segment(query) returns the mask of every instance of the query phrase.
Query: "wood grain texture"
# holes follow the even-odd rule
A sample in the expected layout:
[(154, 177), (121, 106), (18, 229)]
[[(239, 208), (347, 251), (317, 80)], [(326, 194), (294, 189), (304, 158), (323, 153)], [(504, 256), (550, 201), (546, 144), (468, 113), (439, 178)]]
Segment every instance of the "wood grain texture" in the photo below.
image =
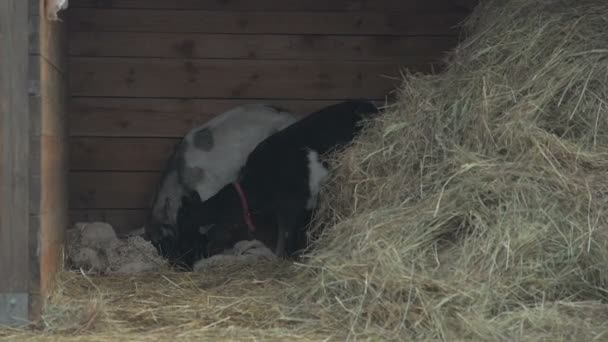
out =
[(331, 12), (268, 12), (262, 11), (246, 12), (189, 11), (161, 10), (103, 9), (89, 9), (73, 8), (70, 13), (68, 23), (70, 31), (121, 32), (162, 32), (203, 33), (260, 34), (323, 34), (358, 35), (455, 35), (459, 32), (456, 27), (464, 18), (464, 14), (446, 11), (437, 12), (415, 11), (391, 12), (357, 12), (351, 13), (339, 11)]
[[(40, 55), (54, 67), (64, 74), (67, 70), (66, 68), (67, 64), (66, 61), (68, 44), (67, 43), (67, 26), (64, 21), (49, 21), (46, 17), (46, 13), (41, 12), (38, 17), (40, 21), (39, 27)], [(65, 20), (65, 12), (60, 12), (60, 19)]]
[(262, 102), (280, 106), (297, 113), (307, 113), (347, 98), (375, 99), (381, 106), (401, 82), (400, 72), (405, 68), (425, 72), (438, 69), (445, 52), (456, 45), (459, 31), (456, 25), (469, 13), (461, 6), (447, 0), (283, 0), (210, 0), (71, 0), (69, 13), (70, 124), (70, 220), (103, 220), (115, 225), (118, 230), (139, 228), (143, 223), (162, 169), (178, 140), (191, 129), (204, 123), (224, 111), (244, 103)]
[[(30, 163), (29, 167), (30, 179), (30, 199), (29, 210), (30, 214), (40, 215), (41, 193), (41, 182), (40, 178), (41, 172), (42, 145), (41, 141), (42, 129), (42, 91), (41, 81), (43, 64), (45, 64), (44, 59), (38, 54), (34, 54), (30, 53), (28, 57), (28, 96), (30, 118), (30, 147), (29, 151), (30, 155)], [(38, 237), (38, 230), (34, 233)]]
[(180, 139), (136, 138), (80, 137), (82, 138), (71, 138), (70, 143), (70, 169), (73, 171), (93, 171), (97, 170), (112, 171), (160, 171), (164, 168), (166, 163)]
[(41, 217), (40, 234), (40, 247), (41, 293), (46, 296), (53, 290), (55, 283), (55, 275), (61, 266), (64, 237), (64, 232), (68, 223), (68, 186), (67, 179), (68, 159), (66, 79), (55, 66), (43, 59), (41, 84), (42, 84), (42, 104), (41, 169), (41, 192), (40, 213)]
[(160, 177), (160, 173), (156, 172), (70, 172), (69, 177), (70, 199), (70, 209), (138, 209), (147, 208), (151, 206), (153, 195)]
[(35, 198), (37, 211), (31, 216), (38, 224), (37, 231), (32, 224), (32, 239), (37, 242), (30, 244), (36, 249), (37, 267), (39, 272), (37, 290), (43, 300), (54, 288), (56, 275), (62, 264), (62, 255), (65, 229), (68, 223), (67, 154), (68, 150), (67, 131), (67, 80), (64, 74), (67, 70), (67, 52), (66, 25), (59, 21), (49, 21), (46, 16), (44, 0), (31, 0), (32, 3), (38, 3), (40, 12), (30, 16), (38, 21), (37, 40), (39, 44), (38, 54), (30, 57), (37, 58), (36, 71), (32, 70), (31, 75), (38, 74), (29, 81), (38, 84), (38, 90), (30, 95), (37, 107), (30, 107), (31, 121), (36, 121), (38, 126), (32, 133), (33, 148), (39, 151), (37, 158), (32, 160), (32, 178), (37, 182), (36, 187), (31, 187), (31, 193)]
[(75, 223), (82, 222), (107, 222), (114, 228), (118, 235), (123, 235), (140, 228), (144, 226), (146, 222), (146, 218), (149, 210), (143, 209), (74, 209), (70, 211), (70, 218), (69, 223), (72, 227)]
[(229, 10), (238, 11), (356, 11), (379, 11), (412, 10), (422, 11), (445, 10), (456, 11), (462, 9), (452, 1), (447, 0), (328, 0), (258, 0), (254, 1), (248, 0), (213, 0), (209, 1), (193, 0), (76, 0), (70, 0), (70, 8), (112, 8), (117, 9), (121, 8), (132, 9), (175, 9), (218, 10), (225, 11)]
[(0, 204), (0, 276), (0, 292), (29, 293), (30, 266), (29, 261), (29, 168), (30, 130), (28, 88), (28, 53), (29, 49), (28, 24), (28, 2), (20, 0), (8, 0), (0, 2), (0, 137)]
[[(332, 100), (249, 100), (227, 99), (223, 100), (209, 99), (160, 99), (138, 98), (72, 98), (70, 102), (70, 136), (129, 137), (146, 137), (175, 138), (182, 137), (191, 129), (207, 122), (216, 115), (240, 105), (259, 102), (283, 108), (299, 116), (309, 113), (336, 102)], [(379, 101), (380, 106), (385, 102)]]
[(42, 108), (41, 91), (40, 87), (42, 59), (40, 45), (40, 33), (39, 0), (28, 0), (29, 44), (28, 69), (28, 95), (30, 128), (29, 133), (30, 152), (29, 161), (29, 216), (28, 239), (29, 264), (28, 307), (30, 319), (38, 320), (42, 311), (43, 298), (41, 294), (40, 237), (41, 217), (40, 213), (41, 205), (41, 149), (42, 145), (41, 140), (42, 121), (41, 114)]
[[(111, 58), (82, 58), (72, 57), (70, 65), (70, 91), (72, 96), (158, 97), (171, 98), (283, 98), (306, 99), (338, 99), (358, 97), (384, 98), (399, 82), (399, 72), (404, 65), (376, 62), (333, 62), (287, 61), (219, 60), (182, 60)], [(415, 70), (429, 70), (432, 66), (408, 65)]]
[(243, 59), (330, 60), (346, 61), (359, 60), (425, 62), (442, 57), (445, 51), (451, 49), (456, 43), (457, 37), (366, 36), (306, 35), (269, 35), (173, 33), (121, 32), (72, 32), (70, 39), (70, 55), (90, 57), (151, 57), (174, 58), (218, 58)]

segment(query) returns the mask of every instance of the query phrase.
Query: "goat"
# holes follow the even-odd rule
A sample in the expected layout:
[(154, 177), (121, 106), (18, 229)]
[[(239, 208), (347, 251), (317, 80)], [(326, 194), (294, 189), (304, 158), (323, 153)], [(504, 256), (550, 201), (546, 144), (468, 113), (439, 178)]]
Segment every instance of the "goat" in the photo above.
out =
[(235, 181), (250, 152), (264, 139), (276, 132), (298, 121), (295, 115), (264, 104), (248, 104), (236, 107), (220, 114), (205, 124), (189, 131), (177, 146), (168, 162), (155, 195), (151, 211), (144, 229), (144, 236), (153, 243), (162, 255), (171, 251), (176, 238), (180, 233), (177, 229), (177, 214), (182, 196), (194, 191), (202, 200), (206, 200), (218, 192), (225, 185)]
[(307, 246), (305, 231), (315, 207), (319, 188), (328, 175), (328, 168), (321, 160), (322, 156), (351, 142), (362, 126), (362, 120), (379, 113), (377, 107), (370, 102), (358, 101), (346, 101), (323, 108), (265, 139), (251, 152), (236, 182), (225, 186), (211, 198), (204, 200), (194, 191), (182, 196), (182, 202), (178, 213), (177, 224), (183, 235), (179, 237), (176, 247), (184, 257), (183, 263), (188, 267), (199, 258), (212, 256), (232, 247), (237, 241), (255, 239), (261, 241), (279, 256), (292, 257)]

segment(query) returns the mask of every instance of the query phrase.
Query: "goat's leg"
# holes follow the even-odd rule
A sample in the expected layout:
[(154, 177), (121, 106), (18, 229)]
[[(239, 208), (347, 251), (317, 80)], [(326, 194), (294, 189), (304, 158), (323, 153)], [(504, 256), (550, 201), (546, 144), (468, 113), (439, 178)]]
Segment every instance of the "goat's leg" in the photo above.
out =
[(288, 257), (291, 257), (297, 251), (298, 247), (298, 243), (300, 236), (300, 229), (298, 224), (298, 216), (293, 215), (294, 219), (285, 236), (286, 241), (285, 245), (285, 252)]
[(287, 246), (289, 252), (298, 255), (304, 251), (308, 246), (308, 240), (307, 231), (309, 230), (312, 216), (312, 211), (306, 210), (299, 215), (298, 225), (294, 232), (295, 237), (295, 241), (291, 242), (294, 244), (291, 247)]
[(288, 223), (284, 216), (285, 215), (279, 215), (277, 222), (278, 224), (275, 253), (278, 257), (285, 257), (285, 252), (286, 234), (288, 227)]
[(297, 220), (297, 215), (289, 211), (284, 211), (278, 215), (277, 221), (278, 225), (276, 246), (275, 250), (275, 254), (280, 257), (284, 257), (289, 256), (289, 252), (296, 238)]

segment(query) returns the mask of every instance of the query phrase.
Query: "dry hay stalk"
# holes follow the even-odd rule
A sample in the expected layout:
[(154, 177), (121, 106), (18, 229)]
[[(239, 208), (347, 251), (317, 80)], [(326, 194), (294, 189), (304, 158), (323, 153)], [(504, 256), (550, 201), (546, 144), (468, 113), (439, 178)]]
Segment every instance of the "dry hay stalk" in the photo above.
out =
[(398, 102), (388, 107), (384, 118), (370, 123), (364, 135), (334, 161), (334, 175), (323, 191), (322, 205), (316, 216), (317, 228), (326, 227), (310, 255), (308, 285), (293, 289), (300, 298), (314, 304), (319, 323), (348, 330), (351, 337), (411, 338), (449, 341), (465, 339), (494, 340), (540, 340), (544, 338), (586, 340), (600, 336), (608, 337), (605, 302), (608, 296), (608, 191), (608, 2), (603, 0), (495, 0), (480, 5), (465, 24), (470, 35), (449, 58), (446, 73), (434, 76), (406, 74)]
[(274, 262), (261, 262), (254, 265), (232, 265), (219, 268), (209, 268), (207, 273), (173, 273), (165, 271), (124, 275), (88, 275), (76, 272), (63, 272), (59, 278), (59, 290), (48, 303), (39, 326), (17, 329), (0, 328), (0, 341), (162, 341), (177, 340), (181, 341), (222, 340), (255, 341), (318, 341), (332, 336), (339, 340), (339, 333), (320, 329), (301, 329), (307, 317), (290, 315), (292, 305), (282, 292), (290, 286), (286, 281), (294, 276), (293, 269), (288, 263)]

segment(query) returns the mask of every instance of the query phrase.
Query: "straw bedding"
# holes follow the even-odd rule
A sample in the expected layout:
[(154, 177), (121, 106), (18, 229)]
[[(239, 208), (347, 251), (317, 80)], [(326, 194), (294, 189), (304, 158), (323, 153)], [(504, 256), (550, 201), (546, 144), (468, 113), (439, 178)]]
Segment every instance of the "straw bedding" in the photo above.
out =
[(608, 33), (608, 4), (603, 0), (488, 0), (478, 7), (466, 23), (467, 37), (449, 57), (447, 70), (437, 75), (406, 74), (396, 102), (387, 107), (384, 116), (372, 122), (350, 148), (333, 156), (331, 179), (324, 187), (315, 219), (315, 243), (303, 263), (294, 265), (273, 261), (227, 266), (197, 274), (148, 273), (128, 277), (89, 277), (69, 273), (63, 274), (63, 285), (47, 309), (43, 332), (2, 330), (0, 336), (50, 338), (64, 335), (76, 340), (159, 339), (177, 334), (184, 338), (219, 337), (234, 339), (336, 339), (481, 341), (608, 340), (608, 215)]
[(327, 331), (302, 329), (299, 318), (286, 315), (280, 304), (286, 301), (282, 291), (290, 287), (288, 280), (294, 278), (294, 271), (288, 263), (262, 261), (254, 265), (243, 266), (233, 265), (208, 270), (210, 275), (198, 273), (146, 272), (130, 275), (87, 275), (76, 272), (63, 272), (60, 277), (59, 291), (53, 297), (47, 306), (41, 323), (27, 329), (0, 329), (0, 341), (21, 341), (25, 339), (36, 341), (119, 341), (218, 340), (319, 341), (338, 333)]

